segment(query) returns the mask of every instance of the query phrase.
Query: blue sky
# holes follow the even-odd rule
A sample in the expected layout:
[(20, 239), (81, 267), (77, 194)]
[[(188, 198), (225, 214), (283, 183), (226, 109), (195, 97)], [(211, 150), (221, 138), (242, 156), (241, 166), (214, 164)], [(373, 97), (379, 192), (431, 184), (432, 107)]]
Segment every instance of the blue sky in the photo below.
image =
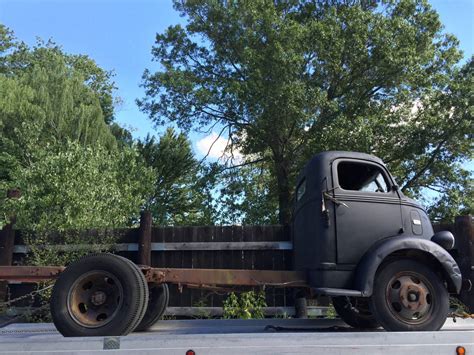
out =
[[(0, 0), (0, 21), (14, 31), (17, 38), (31, 45), (35, 43), (35, 38), (52, 39), (63, 47), (66, 52), (86, 54), (93, 58), (102, 68), (115, 71), (116, 75), (115, 80), (118, 87), (117, 94), (124, 100), (124, 104), (117, 110), (117, 121), (128, 128), (133, 128), (135, 137), (144, 137), (148, 132), (157, 133), (147, 116), (140, 112), (135, 104), (135, 99), (143, 96), (143, 89), (139, 87), (141, 76), (145, 68), (156, 69), (158, 64), (151, 62), (151, 50), (156, 32), (161, 33), (170, 25), (185, 22), (173, 8), (171, 0), (4, 0)], [(430, 2), (439, 13), (446, 31), (455, 35), (460, 41), (460, 46), (467, 58), (473, 54), (474, 41), (473, 37), (474, 31), (473, 19), (474, 9), (474, 0), (431, 0)], [(198, 147), (206, 144), (197, 145), (198, 141), (202, 138), (194, 133), (191, 137), (197, 155), (202, 156)]]

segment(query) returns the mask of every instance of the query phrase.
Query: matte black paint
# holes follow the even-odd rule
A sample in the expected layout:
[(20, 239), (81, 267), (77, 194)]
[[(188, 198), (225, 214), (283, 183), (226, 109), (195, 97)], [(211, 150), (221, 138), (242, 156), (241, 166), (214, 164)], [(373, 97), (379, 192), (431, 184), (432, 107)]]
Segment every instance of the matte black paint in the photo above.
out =
[[(329, 151), (317, 155), (310, 160), (300, 174), (296, 187), (305, 181), (305, 192), (294, 203), (293, 219), (294, 269), (307, 271), (309, 283), (316, 291), (331, 288), (361, 291), (364, 296), (370, 296), (376, 270), (386, 256), (398, 250), (415, 249), (429, 254), (436, 258), (443, 267), (458, 292), (461, 284), (461, 275), (457, 264), (445, 250), (431, 240), (434, 234), (432, 226), (424, 209), (415, 201), (403, 195), (383, 162), (379, 158), (363, 153), (336, 151)], [(347, 191), (341, 188), (338, 183), (337, 166), (340, 162), (362, 163), (372, 165), (380, 169), (391, 189), (386, 193), (378, 192)]]
[(446, 250), (452, 250), (455, 244), (455, 239), (453, 235), (450, 231), (438, 231), (440, 232), (435, 233), (431, 239), (433, 242), (439, 245)]
[(403, 237), (394, 237), (388, 238), (373, 246), (364, 256), (357, 267), (355, 274), (354, 286), (356, 290), (362, 291), (363, 296), (368, 297), (372, 295), (373, 287), (373, 281), (378, 268), (385, 258), (391, 254), (398, 251), (418, 250), (430, 254), (441, 264), (445, 271), (452, 281), (457, 294), (461, 291), (462, 279), (460, 270), (456, 262), (448, 252), (440, 246), (430, 241), (412, 236), (405, 236)]

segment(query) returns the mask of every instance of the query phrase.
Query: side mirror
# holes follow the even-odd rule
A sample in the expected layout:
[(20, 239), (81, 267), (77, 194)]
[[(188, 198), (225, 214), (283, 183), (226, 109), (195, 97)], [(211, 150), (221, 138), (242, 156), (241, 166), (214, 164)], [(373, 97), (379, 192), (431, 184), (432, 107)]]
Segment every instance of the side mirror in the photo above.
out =
[(392, 190), (395, 191), (399, 191), (399, 186), (395, 184), (396, 185), (392, 185)]

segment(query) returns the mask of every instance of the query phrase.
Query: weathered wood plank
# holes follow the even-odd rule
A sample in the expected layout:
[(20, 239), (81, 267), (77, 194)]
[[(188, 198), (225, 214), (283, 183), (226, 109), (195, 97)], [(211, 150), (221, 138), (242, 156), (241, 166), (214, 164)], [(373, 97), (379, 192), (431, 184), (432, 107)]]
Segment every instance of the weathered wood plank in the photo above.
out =
[[(210, 251), (253, 250), (257, 251), (274, 250), (292, 250), (293, 246), (291, 242), (286, 241), (270, 242), (262, 241), (264, 242), (178, 242), (151, 243), (151, 251)], [(110, 245), (102, 244), (76, 244), (74, 245), (45, 245), (44, 248), (53, 249), (59, 251), (93, 250), (102, 250)], [(113, 251), (129, 251), (131, 252), (138, 251), (139, 247), (138, 243), (120, 243), (112, 246)], [(24, 245), (14, 245), (13, 252), (17, 254), (27, 254), (30, 250), (28, 246)], [(40, 248), (43, 246), (36, 246)]]
[(139, 233), (138, 248), (138, 264), (145, 265), (151, 265), (151, 244), (152, 222), (152, 216), (150, 211), (143, 211), (141, 214)]

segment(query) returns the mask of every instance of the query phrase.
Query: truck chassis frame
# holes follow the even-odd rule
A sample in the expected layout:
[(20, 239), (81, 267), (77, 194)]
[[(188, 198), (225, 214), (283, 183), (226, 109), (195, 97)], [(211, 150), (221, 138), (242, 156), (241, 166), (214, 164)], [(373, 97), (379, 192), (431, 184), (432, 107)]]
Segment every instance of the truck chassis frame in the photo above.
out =
[[(250, 287), (261, 286), (284, 287), (294, 287), (309, 288), (304, 272), (281, 270), (281, 271), (269, 270), (216, 269), (163, 268), (153, 268), (148, 266), (138, 265), (148, 282), (157, 284), (168, 283), (196, 288), (211, 289), (217, 286), (243, 286)], [(65, 267), (57, 266), (0, 266), (0, 281), (28, 282), (32, 283), (57, 279)]]

